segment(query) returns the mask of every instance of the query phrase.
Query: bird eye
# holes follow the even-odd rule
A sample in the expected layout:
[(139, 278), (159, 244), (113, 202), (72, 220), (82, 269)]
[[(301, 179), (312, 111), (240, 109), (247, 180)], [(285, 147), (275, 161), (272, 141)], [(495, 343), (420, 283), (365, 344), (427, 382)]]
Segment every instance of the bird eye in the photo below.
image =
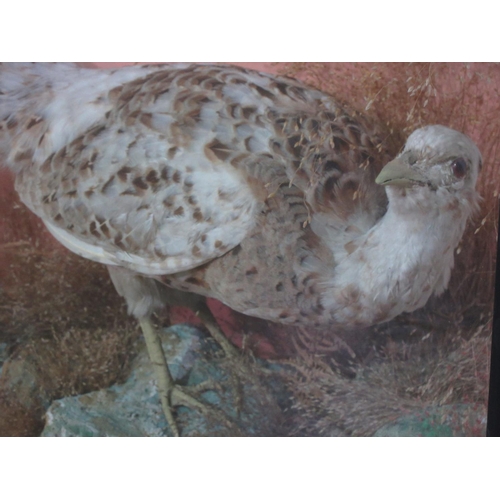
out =
[(466, 173), (466, 166), (467, 166), (466, 162), (464, 158), (457, 158), (452, 162), (451, 166), (453, 173), (456, 177), (460, 179), (464, 177)]

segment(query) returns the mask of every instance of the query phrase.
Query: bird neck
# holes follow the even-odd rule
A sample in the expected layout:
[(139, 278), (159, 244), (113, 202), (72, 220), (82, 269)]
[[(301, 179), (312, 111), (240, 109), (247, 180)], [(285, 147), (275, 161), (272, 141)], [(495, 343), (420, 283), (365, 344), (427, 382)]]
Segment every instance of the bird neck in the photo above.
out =
[(389, 320), (404, 312), (410, 312), (424, 306), (432, 294), (439, 294), (446, 289), (454, 261), (454, 252), (459, 242), (470, 214), (477, 205), (476, 196), (473, 191), (461, 197), (443, 188), (436, 192), (426, 188), (410, 189), (405, 190), (393, 187), (387, 187), (389, 202), (386, 214), (365, 234), (346, 245), (351, 253), (337, 257), (338, 264), (328, 290), (325, 294), (325, 306), (330, 308), (336, 321), (364, 326)]

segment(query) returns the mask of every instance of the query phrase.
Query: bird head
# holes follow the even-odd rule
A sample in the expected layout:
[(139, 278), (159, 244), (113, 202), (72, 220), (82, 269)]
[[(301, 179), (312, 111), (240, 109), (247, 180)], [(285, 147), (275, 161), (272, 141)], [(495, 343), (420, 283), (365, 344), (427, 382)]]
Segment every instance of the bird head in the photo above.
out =
[(402, 153), (383, 168), (376, 179), (377, 184), (402, 188), (411, 188), (426, 187), (433, 191), (444, 188), (451, 192), (474, 190), (482, 161), (479, 149), (469, 137), (455, 130), (439, 125), (431, 125), (416, 130), (409, 137)]

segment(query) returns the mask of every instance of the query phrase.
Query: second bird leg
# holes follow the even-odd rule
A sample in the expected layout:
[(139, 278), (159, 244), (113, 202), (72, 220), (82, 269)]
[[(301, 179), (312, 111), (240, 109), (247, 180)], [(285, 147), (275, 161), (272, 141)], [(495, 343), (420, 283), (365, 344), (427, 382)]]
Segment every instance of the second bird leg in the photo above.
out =
[[(209, 411), (215, 411), (207, 404), (200, 401), (189, 393), (187, 388), (182, 387), (174, 381), (167, 363), (158, 331), (151, 322), (151, 316), (153, 312), (162, 309), (165, 304), (186, 306), (190, 308), (197, 313), (201, 320), (229, 358), (233, 358), (239, 355), (237, 348), (230, 343), (220, 330), (215, 319), (203, 298), (194, 294), (167, 288), (153, 279), (136, 274), (123, 268), (107, 266), (114, 285), (118, 293), (125, 298), (128, 306), (128, 311), (138, 319), (145, 339), (149, 356), (154, 368), (162, 407), (167, 421), (174, 435), (179, 435), (179, 431), (173, 411), (173, 407), (179, 405), (186, 406), (205, 414)], [(209, 381), (191, 389), (197, 394), (213, 388), (214, 384)], [(220, 411), (220, 417), (229, 426), (235, 425)], [(236, 400), (239, 406), (239, 396)]]

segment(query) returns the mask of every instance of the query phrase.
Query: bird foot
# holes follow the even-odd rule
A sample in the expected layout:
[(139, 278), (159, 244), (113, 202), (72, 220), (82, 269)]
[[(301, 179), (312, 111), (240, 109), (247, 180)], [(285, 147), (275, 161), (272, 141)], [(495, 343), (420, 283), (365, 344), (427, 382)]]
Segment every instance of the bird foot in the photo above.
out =
[[(201, 308), (197, 312), (198, 316), (208, 330), (213, 339), (217, 342), (224, 352), (227, 358), (233, 366), (237, 366), (239, 370), (244, 370), (246, 362), (242, 354), (228, 339), (222, 332), (216, 320), (207, 305), (203, 303)], [(233, 391), (233, 395), (237, 417), (239, 417), (243, 406), (242, 383), (240, 377), (233, 368), (230, 372), (231, 384)]]
[[(168, 424), (174, 436), (180, 436), (178, 424), (173, 407), (184, 406), (199, 412), (207, 418), (210, 414), (211, 419), (216, 419), (228, 429), (238, 433), (237, 424), (223, 411), (216, 406), (202, 399), (202, 395), (209, 391), (214, 391), (219, 394), (223, 392), (219, 384), (211, 380), (207, 380), (196, 385), (185, 387), (175, 382), (168, 367), (159, 335), (149, 319), (140, 319), (140, 325), (144, 335), (149, 356), (155, 372), (159, 396), (164, 414)], [(233, 370), (229, 370), (230, 378), (236, 410), (236, 417), (239, 417), (242, 404), (241, 383)], [(236, 348), (227, 342), (233, 348), (235, 352), (230, 351), (229, 358), (234, 361), (234, 356), (241, 357)]]
[(206, 417), (214, 418), (228, 429), (232, 429), (238, 433), (237, 425), (222, 411), (211, 404), (202, 400), (201, 395), (208, 391), (216, 391), (220, 389), (219, 384), (212, 381), (205, 381), (195, 386), (185, 387), (175, 384), (171, 391), (167, 402), (168, 408), (166, 409), (162, 399), (162, 406), (168, 423), (173, 435), (179, 437), (180, 433), (177, 421), (173, 414), (173, 407), (183, 406), (200, 413)]

